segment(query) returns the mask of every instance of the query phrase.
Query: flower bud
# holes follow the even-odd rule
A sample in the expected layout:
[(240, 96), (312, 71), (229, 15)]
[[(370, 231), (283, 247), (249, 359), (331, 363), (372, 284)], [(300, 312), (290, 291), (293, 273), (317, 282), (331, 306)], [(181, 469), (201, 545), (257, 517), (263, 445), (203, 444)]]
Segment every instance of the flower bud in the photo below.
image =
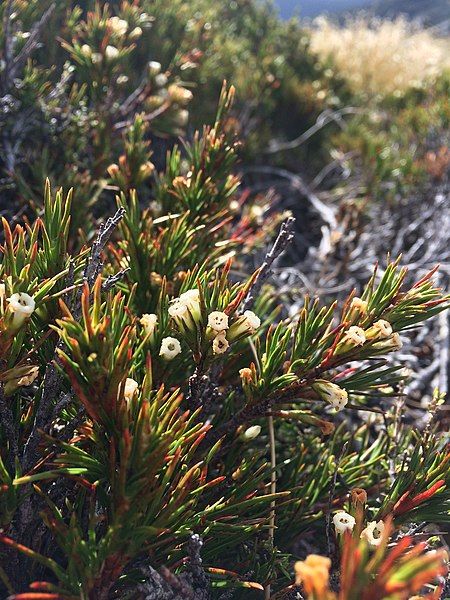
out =
[(261, 426), (257, 425), (254, 425), (245, 430), (243, 434), (241, 435), (241, 439), (246, 442), (250, 441), (258, 437), (261, 431)]
[(92, 57), (92, 48), (87, 44), (83, 44), (80, 49), (81, 52), (84, 56), (88, 58)]
[(367, 311), (368, 303), (360, 298), (358, 297), (353, 297), (350, 306), (351, 311), (352, 309), (356, 310), (361, 313), (366, 313)]
[(154, 333), (157, 326), (158, 320), (156, 314), (150, 313), (152, 314), (143, 314), (140, 320), (140, 324), (141, 324), (144, 330), (146, 336), (153, 336)]
[(173, 118), (174, 123), (179, 127), (184, 127), (187, 125), (189, 118), (189, 113), (187, 110), (183, 109), (176, 112)]
[(161, 70), (161, 63), (160, 63), (156, 61), (149, 61), (147, 65), (147, 69), (149, 76), (153, 77), (159, 74)]
[(119, 51), (116, 47), (111, 45), (107, 45), (105, 49), (105, 57), (107, 61), (111, 61), (116, 59), (119, 55)]
[(127, 402), (130, 402), (133, 398), (139, 387), (138, 383), (133, 379), (131, 378), (127, 378), (125, 382), (124, 393), (124, 397)]
[(142, 31), (141, 27), (137, 26), (129, 33), (129, 39), (132, 41), (139, 39), (142, 35), (143, 31)]
[(169, 336), (162, 339), (161, 346), (159, 354), (162, 358), (169, 361), (176, 357), (177, 355), (181, 353), (181, 345), (178, 339)]
[(96, 53), (92, 53), (91, 59), (93, 64), (99, 64), (102, 62), (103, 58), (101, 53), (95, 52)]
[(171, 84), (168, 88), (168, 92), (170, 100), (175, 103), (181, 106), (185, 106), (192, 100), (193, 96), (191, 91), (183, 87), (176, 84)]
[(333, 523), (335, 527), (337, 534), (342, 534), (346, 531), (353, 531), (356, 522), (354, 517), (348, 513), (344, 511), (338, 511), (333, 517)]
[(337, 344), (336, 351), (338, 353), (347, 352), (352, 349), (358, 346), (361, 346), (365, 343), (366, 339), (365, 333), (363, 329), (357, 326), (351, 326), (345, 333), (338, 345)]

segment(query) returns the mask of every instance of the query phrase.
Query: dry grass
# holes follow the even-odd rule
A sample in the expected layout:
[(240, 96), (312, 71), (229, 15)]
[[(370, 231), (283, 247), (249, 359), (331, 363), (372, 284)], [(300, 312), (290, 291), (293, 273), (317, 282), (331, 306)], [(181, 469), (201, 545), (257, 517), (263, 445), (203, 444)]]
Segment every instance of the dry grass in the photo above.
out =
[(331, 58), (342, 76), (348, 81), (354, 92), (374, 96), (400, 93), (413, 86), (421, 86), (433, 79), (450, 65), (450, 45), (448, 41), (435, 37), (428, 31), (415, 27), (402, 18), (392, 21), (357, 17), (346, 22), (345, 26), (341, 27), (324, 18), (318, 18), (312, 31), (312, 49), (324, 60)]

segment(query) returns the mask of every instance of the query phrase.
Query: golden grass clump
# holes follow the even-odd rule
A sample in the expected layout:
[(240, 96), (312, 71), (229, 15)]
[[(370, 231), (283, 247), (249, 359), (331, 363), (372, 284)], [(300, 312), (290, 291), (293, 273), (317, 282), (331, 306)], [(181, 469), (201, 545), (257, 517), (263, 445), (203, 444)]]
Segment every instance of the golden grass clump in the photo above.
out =
[(311, 48), (323, 60), (332, 59), (339, 72), (348, 82), (354, 92), (370, 96), (383, 96), (391, 94), (400, 94), (409, 88), (420, 86), (440, 75), (444, 69), (450, 66), (450, 46), (448, 42), (435, 36), (429, 31), (421, 29), (402, 18), (391, 21), (358, 16), (347, 20), (343, 27), (323, 17), (316, 19), (311, 34)]

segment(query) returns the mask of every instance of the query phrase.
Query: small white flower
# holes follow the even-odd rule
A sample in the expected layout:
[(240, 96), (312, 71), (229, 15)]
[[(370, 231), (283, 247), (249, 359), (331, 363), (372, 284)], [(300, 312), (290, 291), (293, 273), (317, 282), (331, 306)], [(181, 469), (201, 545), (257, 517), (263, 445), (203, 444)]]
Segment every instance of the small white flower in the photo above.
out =
[(221, 330), (215, 337), (212, 345), (214, 354), (222, 354), (226, 352), (229, 348), (229, 343), (225, 336), (225, 332)]
[(111, 45), (107, 45), (105, 49), (105, 56), (107, 60), (112, 60), (116, 59), (119, 55), (119, 51), (116, 47)]
[(0, 283), (0, 302), (4, 297), (5, 299), (6, 293), (6, 285), (2, 283)]
[(153, 334), (158, 322), (157, 315), (152, 313), (150, 314), (143, 314), (140, 320), (141, 325), (144, 329), (146, 335), (150, 335)]
[(181, 353), (181, 345), (178, 339), (171, 337), (167, 337), (162, 339), (161, 347), (159, 354), (161, 356), (166, 360), (171, 360)]
[(125, 382), (124, 395), (126, 401), (129, 402), (132, 400), (134, 395), (137, 391), (139, 387), (138, 383), (133, 379), (131, 378), (127, 378)]
[(208, 326), (214, 330), (218, 332), (225, 331), (228, 327), (228, 316), (224, 312), (218, 311), (214, 311), (208, 315)]
[(117, 16), (114, 16), (108, 19), (108, 23), (111, 28), (115, 34), (119, 36), (123, 36), (126, 32), (128, 28), (128, 22), (125, 20)]
[(149, 61), (147, 65), (147, 69), (150, 76), (155, 76), (159, 74), (162, 68), (161, 63), (160, 63), (156, 61)]
[(254, 439), (260, 434), (261, 430), (261, 426), (257, 425), (254, 425), (245, 430), (245, 431), (242, 435), (243, 440), (246, 441), (250, 441)]
[(174, 318), (185, 316), (188, 311), (188, 306), (184, 303), (180, 301), (177, 299), (178, 300), (169, 306), (168, 311), (169, 315)]
[(86, 57), (88, 57), (88, 58), (92, 56), (92, 48), (87, 44), (83, 44), (80, 49), (82, 54)]
[(374, 323), (371, 329), (373, 329), (377, 337), (384, 339), (389, 338), (393, 332), (391, 324), (387, 321), (381, 319)]
[(351, 532), (356, 524), (355, 518), (351, 515), (344, 511), (340, 511), (333, 516), (333, 523), (335, 527), (338, 534), (342, 534), (347, 530)]
[(359, 346), (364, 344), (366, 340), (366, 336), (364, 330), (357, 326), (351, 326), (345, 333), (344, 337), (343, 342), (349, 343), (353, 345)]
[(351, 302), (350, 307), (350, 309), (355, 309), (363, 313), (367, 311), (367, 309), (368, 303), (365, 301), (358, 297), (354, 297)]
[(391, 349), (395, 350), (399, 350), (403, 347), (403, 343), (400, 337), (399, 333), (395, 332), (390, 339), (391, 345)]
[(136, 27), (130, 32), (129, 37), (130, 40), (134, 40), (139, 39), (142, 35), (143, 32), (140, 26)]
[(12, 294), (12, 296), (6, 300), (9, 304), (10, 311), (14, 314), (13, 321), (13, 326), (19, 328), (27, 318), (29, 318), (35, 309), (35, 302), (33, 298), (28, 294), (23, 292)]
[(167, 76), (166, 75), (162, 73), (159, 73), (155, 75), (154, 80), (156, 86), (159, 87), (163, 87), (167, 84), (168, 80)]
[(260, 319), (254, 312), (248, 310), (243, 313), (247, 323), (249, 327), (253, 330), (255, 330), (259, 328), (261, 324), (261, 320)]
[(179, 300), (184, 303), (190, 306), (194, 304), (198, 304), (200, 301), (200, 297), (199, 290), (197, 289), (190, 289), (180, 295)]
[(366, 528), (361, 532), (361, 538), (366, 540), (369, 544), (376, 547), (380, 545), (384, 531), (385, 527), (385, 523), (381, 520), (377, 522), (375, 521), (368, 523)]
[(313, 389), (325, 400), (328, 402), (338, 411), (342, 410), (348, 402), (348, 395), (347, 391), (341, 388), (336, 384), (326, 380), (316, 380), (312, 385)]
[(103, 58), (101, 53), (95, 52), (94, 54), (93, 52), (91, 59), (93, 64), (98, 64), (102, 62)]

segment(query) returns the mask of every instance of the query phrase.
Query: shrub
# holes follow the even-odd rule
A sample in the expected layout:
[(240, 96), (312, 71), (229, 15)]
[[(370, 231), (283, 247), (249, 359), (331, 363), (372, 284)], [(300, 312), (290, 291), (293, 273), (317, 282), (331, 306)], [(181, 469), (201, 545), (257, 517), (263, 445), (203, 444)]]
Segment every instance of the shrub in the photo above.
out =
[[(276, 598), (301, 588), (311, 598), (334, 597), (327, 587), (327, 564), (307, 557), (293, 584), (292, 558), (303, 555), (299, 540), (310, 539), (315, 549), (342, 556), (341, 598), (353, 598), (355, 577), (367, 598), (408, 597), (444, 573), (444, 554), (426, 553), (403, 534), (411, 523), (448, 521), (449, 487), (448, 455), (431, 423), (422, 439), (412, 431), (398, 426), (394, 446), (375, 419), (354, 427), (351, 415), (363, 410), (384, 417), (389, 428), (394, 426), (388, 400), (404, 377), (399, 366), (386, 366), (383, 357), (401, 347), (401, 334), (448, 307), (448, 299), (433, 285), (431, 272), (408, 288), (398, 261), (389, 262), (380, 278), (376, 272), (358, 298), (353, 292), (340, 310), (306, 298), (300, 312), (292, 319), (280, 319), (266, 283), (273, 262), (292, 238), (292, 218), (285, 221), (262, 267), (247, 275), (244, 257), (255, 241), (247, 222), (234, 220), (230, 207), (236, 200), (237, 179), (230, 173), (236, 146), (224, 128), (233, 92), (223, 90), (216, 122), (188, 143), (184, 160), (176, 148), (156, 181), (153, 205), (142, 210), (134, 192), (121, 194), (117, 213), (103, 224), (90, 248), (69, 252), (71, 193), (45, 191), (43, 214), (32, 225), (11, 229), (5, 221), (0, 267), (1, 459), (2, 586), (16, 600), (52, 598), (223, 598), (223, 586), (249, 597), (260, 590)], [(357, 571), (350, 571), (356, 545), (361, 556)], [(124, 168), (135, 155), (130, 152), (117, 170)], [(430, 411), (435, 412), (441, 399), (437, 396)], [(342, 526), (353, 531), (341, 538)], [(386, 550), (389, 538), (395, 550)]]

